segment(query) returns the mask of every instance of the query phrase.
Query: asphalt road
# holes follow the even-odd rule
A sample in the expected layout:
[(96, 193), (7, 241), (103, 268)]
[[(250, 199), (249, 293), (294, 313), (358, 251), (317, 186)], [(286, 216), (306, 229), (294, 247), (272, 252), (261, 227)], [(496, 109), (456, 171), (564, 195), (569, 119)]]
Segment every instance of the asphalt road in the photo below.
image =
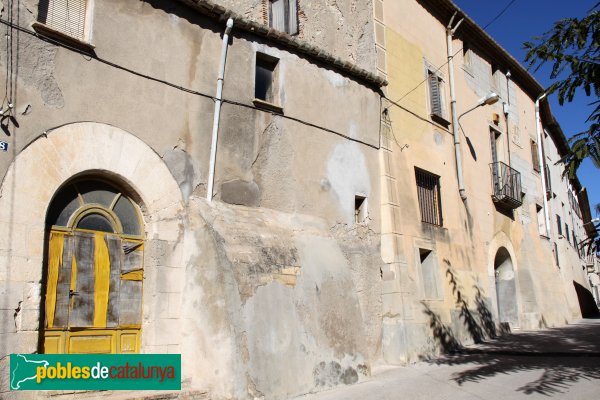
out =
[(587, 319), (561, 328), (518, 332), (478, 345), (466, 347), (457, 354), (448, 355), (432, 361), (422, 362), (405, 367), (379, 367), (374, 369), (373, 374), (369, 379), (351, 386), (338, 387), (324, 392), (298, 397), (297, 400), (311, 400), (358, 399), (362, 400), (431, 399), (503, 399), (600, 399), (600, 319)]

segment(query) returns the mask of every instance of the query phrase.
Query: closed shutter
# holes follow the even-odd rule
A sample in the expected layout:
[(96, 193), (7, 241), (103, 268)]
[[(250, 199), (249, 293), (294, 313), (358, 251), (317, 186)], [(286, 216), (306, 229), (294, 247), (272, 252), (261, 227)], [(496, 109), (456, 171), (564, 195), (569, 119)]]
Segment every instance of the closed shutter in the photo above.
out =
[(442, 117), (442, 108), (439, 83), (439, 78), (433, 73), (429, 72), (429, 82), (430, 94), (431, 110), (431, 114)]
[(538, 147), (536, 142), (532, 140), (531, 141), (531, 149), (532, 157), (533, 169), (538, 172), (542, 171), (541, 170), (540, 165), (540, 161), (538, 155)]
[(287, 32), (291, 35), (297, 34), (298, 32), (298, 19), (297, 4), (297, 0), (287, 0), (289, 1), (288, 24), (288, 28)]
[(284, 32), (285, 30), (285, 0), (270, 0), (270, 26), (275, 29)]
[(40, 12), (38, 20), (43, 23), (52, 28), (63, 33), (80, 40), (85, 40), (86, 6), (88, 0), (40, 0), (39, 8)]

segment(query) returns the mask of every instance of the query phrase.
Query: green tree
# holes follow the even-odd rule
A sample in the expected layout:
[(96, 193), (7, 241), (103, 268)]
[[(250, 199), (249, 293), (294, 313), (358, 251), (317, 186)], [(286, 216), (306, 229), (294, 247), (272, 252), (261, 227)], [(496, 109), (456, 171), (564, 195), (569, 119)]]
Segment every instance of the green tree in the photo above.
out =
[(586, 96), (590, 98), (593, 109), (586, 122), (590, 125), (586, 131), (575, 133), (570, 140), (571, 152), (561, 160), (566, 164), (565, 174), (572, 178), (585, 158), (589, 158), (600, 169), (600, 26), (600, 1), (582, 19), (572, 18), (566, 18), (555, 22), (553, 28), (541, 36), (534, 37), (532, 42), (527, 42), (523, 44), (527, 52), (525, 61), (529, 63), (528, 67), (537, 71), (542, 65), (551, 64), (550, 78), (556, 81), (547, 90), (548, 94), (557, 92), (560, 105), (572, 101), (577, 93), (583, 90)]

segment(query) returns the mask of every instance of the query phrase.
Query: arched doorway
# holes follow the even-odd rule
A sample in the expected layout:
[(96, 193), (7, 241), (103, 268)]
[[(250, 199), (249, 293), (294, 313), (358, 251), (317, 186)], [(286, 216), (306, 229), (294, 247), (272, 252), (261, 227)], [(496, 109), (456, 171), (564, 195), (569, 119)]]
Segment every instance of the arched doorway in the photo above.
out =
[(136, 203), (117, 186), (107, 181), (93, 178), (75, 180), (63, 186), (56, 194), (51, 202), (46, 219), (48, 243), (46, 271), (45, 321), (43, 335), (43, 353), (137, 353), (140, 349), (143, 272), (143, 224), (140, 211)]
[(517, 295), (516, 290), (515, 274), (511, 257), (507, 249), (501, 246), (497, 252), (494, 260), (495, 280), (496, 291), (498, 307), (499, 323), (509, 323), (511, 327), (518, 326)]

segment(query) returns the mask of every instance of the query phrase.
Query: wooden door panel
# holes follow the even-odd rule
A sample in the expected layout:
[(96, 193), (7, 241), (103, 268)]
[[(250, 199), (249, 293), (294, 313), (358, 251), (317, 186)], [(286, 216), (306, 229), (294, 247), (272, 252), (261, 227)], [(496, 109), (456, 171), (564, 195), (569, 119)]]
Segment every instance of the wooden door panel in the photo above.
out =
[(94, 325), (94, 302), (95, 292), (94, 288), (95, 284), (94, 271), (95, 234), (91, 233), (75, 232), (74, 252), (76, 261), (76, 281), (75, 290), (72, 296), (71, 308), (69, 315), (69, 328), (91, 327)]

